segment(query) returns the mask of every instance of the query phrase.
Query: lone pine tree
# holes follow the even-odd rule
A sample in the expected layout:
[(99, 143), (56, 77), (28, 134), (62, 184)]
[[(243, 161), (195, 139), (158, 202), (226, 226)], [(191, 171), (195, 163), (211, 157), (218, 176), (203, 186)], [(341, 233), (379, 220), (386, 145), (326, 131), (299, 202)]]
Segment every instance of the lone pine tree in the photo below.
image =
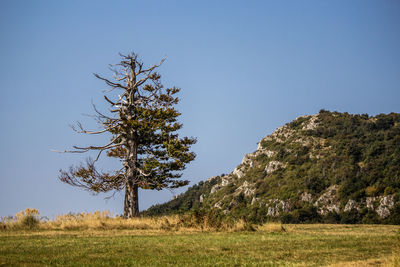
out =
[[(180, 100), (174, 95), (179, 92), (180, 88), (164, 88), (160, 81), (161, 76), (155, 71), (164, 61), (145, 69), (143, 62), (138, 59), (137, 54), (133, 53), (126, 55), (121, 55), (121, 62), (110, 67), (114, 74), (113, 79), (107, 79), (95, 73), (95, 77), (105, 82), (110, 88), (109, 92), (115, 92), (114, 97), (103, 96), (110, 106), (110, 115), (106, 115), (94, 106), (95, 118), (103, 129), (99, 131), (86, 131), (80, 123), (72, 127), (77, 132), (87, 134), (94, 134), (111, 133), (112, 137), (108, 144), (100, 146), (91, 146), (83, 147), (73, 146), (74, 150), (63, 152), (82, 153), (94, 150), (98, 152), (95, 159), (88, 158), (85, 163), (78, 166), (71, 166), (67, 171), (61, 170), (59, 179), (68, 184), (84, 188), (94, 193), (125, 190), (124, 211), (124, 218), (139, 216), (138, 188), (160, 190), (164, 188), (175, 188), (187, 185), (189, 181), (180, 179), (185, 166), (195, 158), (195, 153), (190, 151), (190, 146), (196, 142), (196, 138), (180, 137), (177, 132), (183, 125), (176, 120), (180, 114), (174, 107)], [(104, 151), (107, 156), (119, 158), (123, 165), (120, 170), (112, 172), (104, 172), (97, 170), (95, 164)]]

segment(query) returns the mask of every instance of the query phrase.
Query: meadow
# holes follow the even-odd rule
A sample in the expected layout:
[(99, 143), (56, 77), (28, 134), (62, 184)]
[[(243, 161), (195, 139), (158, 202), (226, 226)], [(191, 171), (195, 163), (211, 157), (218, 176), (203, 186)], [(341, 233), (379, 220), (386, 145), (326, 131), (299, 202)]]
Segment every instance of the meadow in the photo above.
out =
[(175, 217), (124, 219), (110, 216), (107, 212), (90, 213), (60, 216), (50, 221), (38, 221), (32, 224), (23, 220), (36, 212), (31, 210), (17, 216), (12, 220), (3, 218), (0, 233), (0, 266), (179, 266), (400, 266), (400, 226), (382, 225), (287, 224), (273, 223), (249, 227), (243, 220), (230, 225), (221, 225), (215, 229), (207, 220), (196, 221), (192, 218)]

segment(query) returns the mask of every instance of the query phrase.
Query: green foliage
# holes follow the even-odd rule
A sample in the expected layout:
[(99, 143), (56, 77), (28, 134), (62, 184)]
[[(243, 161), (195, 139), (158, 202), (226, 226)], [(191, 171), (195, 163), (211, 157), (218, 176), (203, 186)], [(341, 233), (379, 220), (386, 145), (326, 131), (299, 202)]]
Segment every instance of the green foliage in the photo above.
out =
[(318, 213), (316, 207), (309, 205), (305, 205), (293, 211), (294, 212), (286, 213), (288, 212), (280, 214), (280, 219), (282, 223), (292, 223), (290, 224), (306, 223), (319, 222), (321, 221), (321, 217)]
[[(286, 223), (301, 223), (314, 222), (337, 223), (399, 223), (394, 216), (384, 219), (380, 218), (375, 211), (369, 209), (353, 210), (346, 212), (330, 212), (321, 217), (314, 206), (299, 202), (300, 196), (304, 191), (316, 198), (325, 192), (327, 188), (333, 185), (338, 185), (338, 202), (342, 211), (349, 199), (359, 202), (365, 202), (365, 197), (375, 197), (394, 194), (396, 203), (400, 201), (400, 113), (381, 114), (373, 118), (367, 114), (357, 115), (322, 110), (313, 120), (317, 123), (316, 127), (303, 130), (305, 125), (310, 122), (310, 117), (301, 117), (286, 125), (283, 129), (287, 134), (278, 141), (272, 137), (263, 139), (260, 144), (263, 149), (275, 152), (271, 157), (263, 153), (257, 153), (252, 160), (252, 166), (248, 165), (244, 169), (244, 176), (240, 179), (234, 178), (234, 182), (222, 187), (215, 194), (209, 194), (212, 186), (207, 182), (198, 187), (193, 187), (183, 194), (181, 204), (173, 209), (183, 212), (190, 210), (188, 203), (192, 201), (197, 203), (196, 208), (214, 209), (213, 207), (217, 202), (227, 214), (233, 218), (245, 218), (254, 223), (262, 223), (266, 221), (279, 219)], [(279, 218), (267, 218), (268, 208), (267, 199), (277, 199), (291, 202), (290, 212), (284, 212), (278, 208), (280, 213)], [(245, 181), (249, 182), (255, 190), (254, 195), (247, 196), (239, 193), (237, 189)], [(279, 167), (272, 173), (266, 175), (265, 168), (272, 160), (286, 163), (286, 167)], [(169, 207), (177, 202), (173, 201), (164, 204), (163, 214), (168, 214)], [(203, 204), (197, 201), (200, 195), (204, 196)], [(255, 204), (251, 202), (253, 198), (259, 199)], [(220, 183), (220, 179), (214, 179), (215, 183)], [(151, 212), (156, 213), (153, 207)]]
[(333, 212), (329, 212), (324, 216), (322, 218), (322, 222), (332, 224), (339, 223), (340, 221), (340, 215), (334, 211)]
[(303, 116), (289, 123), (288, 126), (292, 128), (297, 130), (302, 128), (303, 123), (304, 123), (308, 121), (310, 119), (307, 117)]
[[(361, 211), (361, 223), (366, 224), (377, 224), (382, 222), (382, 221), (379, 217), (379, 216), (374, 210), (370, 209), (365, 209)], [(396, 223), (392, 223), (395, 224), (400, 224), (400, 222)], [(357, 223), (360, 223), (360, 221), (357, 221)]]
[(359, 222), (360, 220), (360, 214), (357, 212), (358, 211), (353, 209), (353, 210), (345, 212), (344, 211), (341, 215), (341, 219), (340, 222), (346, 224), (354, 224)]
[(144, 216), (157, 216), (171, 214), (183, 214), (193, 209), (196, 209), (202, 206), (200, 202), (200, 196), (202, 195), (204, 196), (209, 195), (212, 186), (218, 183), (221, 179), (219, 176), (209, 181), (201, 182), (196, 185), (189, 187), (185, 193), (180, 195), (168, 202), (163, 204), (154, 205), (150, 207), (150, 208), (140, 213)]
[(400, 225), (400, 205), (399, 203), (395, 205), (395, 206), (392, 210), (390, 216), (385, 219), (384, 222), (388, 224), (399, 225)]

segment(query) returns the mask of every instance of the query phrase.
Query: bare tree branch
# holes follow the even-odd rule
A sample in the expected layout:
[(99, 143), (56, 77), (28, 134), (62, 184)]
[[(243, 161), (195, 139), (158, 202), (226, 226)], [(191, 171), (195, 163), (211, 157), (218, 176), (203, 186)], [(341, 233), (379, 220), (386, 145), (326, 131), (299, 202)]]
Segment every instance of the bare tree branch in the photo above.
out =
[(115, 106), (117, 104), (108, 99), (108, 97), (104, 95), (105, 100), (111, 104), (111, 105)]
[(94, 110), (101, 118), (109, 120), (111, 122), (116, 122), (119, 120), (115, 118), (112, 118), (103, 114), (99, 111), (98, 110), (94, 104), (93, 103), (92, 101), (92, 106)]
[(117, 83), (111, 82), (111, 81), (107, 79), (102, 77), (99, 75), (95, 73), (94, 72), (94, 76), (99, 79), (105, 81), (107, 85), (111, 86), (109, 87), (117, 88), (128, 89), (127, 87), (122, 85), (123, 84)]
[(116, 147), (118, 147), (124, 145), (124, 142), (122, 142), (120, 143), (111, 145), (101, 146), (95, 146), (81, 147), (73, 146), (74, 149), (81, 150), (85, 152), (89, 151), (90, 150), (103, 150), (110, 149)]
[(160, 67), (166, 59), (166, 57), (164, 57), (160, 62), (159, 64), (156, 64), (149, 68), (144, 70), (140, 70), (136, 75), (137, 76), (142, 73), (151, 72), (156, 68)]

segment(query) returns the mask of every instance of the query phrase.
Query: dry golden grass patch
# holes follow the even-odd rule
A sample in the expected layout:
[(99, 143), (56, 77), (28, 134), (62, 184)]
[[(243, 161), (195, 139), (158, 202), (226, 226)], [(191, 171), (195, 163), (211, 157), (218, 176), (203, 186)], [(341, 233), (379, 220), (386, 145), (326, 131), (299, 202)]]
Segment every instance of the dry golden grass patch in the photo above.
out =
[(257, 231), (270, 232), (285, 232), (289, 231), (289, 229), (285, 224), (285, 226), (280, 223), (268, 223), (261, 225), (257, 227), (256, 226)]
[(206, 216), (180, 215), (176, 215), (157, 217), (142, 217), (126, 219), (118, 216), (114, 216), (108, 211), (84, 212), (81, 213), (58, 215), (52, 220), (39, 220), (39, 212), (35, 209), (26, 209), (25, 211), (17, 213), (13, 218), (0, 218), (0, 230), (56, 230), (77, 231), (84, 230), (88, 233), (92, 230), (116, 230), (120, 231), (125, 230), (134, 230), (138, 232), (153, 233), (168, 232), (172, 231), (179, 232), (225, 231), (227, 232), (246, 231), (282, 231), (282, 225), (274, 223), (261, 226), (254, 226), (242, 220), (232, 221), (216, 221), (212, 218)]

